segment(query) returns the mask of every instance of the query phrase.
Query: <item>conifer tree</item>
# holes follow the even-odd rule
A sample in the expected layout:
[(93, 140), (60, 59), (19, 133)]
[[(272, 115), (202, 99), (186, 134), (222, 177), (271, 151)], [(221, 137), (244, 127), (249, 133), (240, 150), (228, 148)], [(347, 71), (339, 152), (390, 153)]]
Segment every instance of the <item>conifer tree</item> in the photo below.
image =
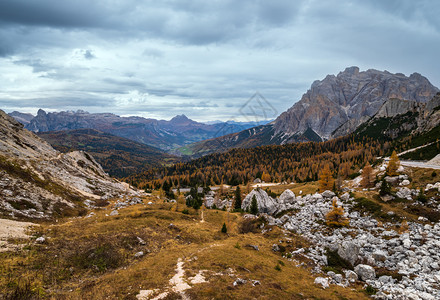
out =
[(235, 191), (235, 201), (234, 208), (238, 210), (241, 209), (241, 205), (242, 203), (240, 187), (238, 185)]
[(257, 200), (255, 195), (253, 195), (250, 208), (250, 213), (254, 215), (257, 215), (259, 210), (258, 207), (258, 205)]
[(320, 174), (319, 183), (319, 188), (320, 192), (322, 192), (326, 190), (332, 190), (334, 186), (334, 181), (329, 165), (327, 164), (321, 172)]
[(397, 173), (397, 169), (398, 169), (400, 165), (400, 161), (395, 150), (393, 151), (388, 164), (387, 173), (390, 176), (394, 176), (398, 175)]
[(222, 234), (223, 233), (227, 233), (227, 228), (225, 223), (224, 223), (221, 229)]
[(371, 188), (374, 182), (373, 171), (373, 169), (369, 163), (368, 161), (367, 163), (363, 169), (362, 176), (361, 185), (365, 188)]
[(350, 223), (349, 222), (348, 218), (344, 217), (344, 211), (342, 207), (338, 207), (336, 199), (332, 201), (332, 205), (333, 207), (331, 211), (327, 213), (326, 218), (326, 223), (328, 226), (339, 227), (346, 226)]

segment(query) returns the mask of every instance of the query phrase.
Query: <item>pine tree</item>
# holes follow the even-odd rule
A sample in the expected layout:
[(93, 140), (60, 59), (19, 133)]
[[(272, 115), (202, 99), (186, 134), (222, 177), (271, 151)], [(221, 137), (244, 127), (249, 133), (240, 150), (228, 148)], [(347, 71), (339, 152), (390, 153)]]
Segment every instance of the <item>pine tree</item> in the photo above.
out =
[(349, 222), (348, 218), (344, 217), (344, 211), (342, 207), (338, 207), (337, 202), (336, 200), (333, 200), (332, 205), (333, 207), (331, 211), (327, 213), (326, 218), (326, 223), (328, 226), (339, 227), (346, 226), (350, 223)]
[(234, 207), (236, 210), (240, 210), (241, 209), (241, 205), (242, 203), (240, 187), (238, 185), (235, 191), (235, 202)]
[(223, 233), (227, 233), (227, 228), (225, 223), (224, 223), (221, 229), (222, 234)]
[(257, 215), (259, 210), (258, 207), (258, 205), (257, 200), (255, 195), (253, 195), (250, 209), (250, 213), (254, 215)]
[(251, 214), (256, 215), (258, 214), (258, 209), (257, 196), (256, 198), (254, 194), (252, 197), (251, 208)]
[(387, 173), (390, 176), (394, 176), (398, 175), (397, 173), (397, 169), (398, 169), (400, 165), (400, 161), (395, 150), (393, 151), (388, 164)]
[(373, 171), (373, 169), (369, 163), (367, 161), (367, 163), (363, 169), (362, 176), (361, 185), (365, 188), (371, 188), (374, 182)]
[(389, 183), (385, 180), (385, 177), (382, 181), (379, 193), (381, 197), (382, 196), (383, 196), (391, 194), (391, 187)]
[(334, 186), (334, 181), (329, 165), (327, 164), (321, 172), (320, 174), (319, 183), (319, 188), (320, 192), (322, 192), (326, 190), (332, 190)]

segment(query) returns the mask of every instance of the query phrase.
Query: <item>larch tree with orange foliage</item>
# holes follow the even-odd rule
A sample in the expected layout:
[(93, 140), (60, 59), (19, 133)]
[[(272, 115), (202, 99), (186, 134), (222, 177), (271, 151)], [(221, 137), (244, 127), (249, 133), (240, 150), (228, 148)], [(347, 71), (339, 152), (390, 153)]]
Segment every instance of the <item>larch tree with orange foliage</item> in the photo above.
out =
[(397, 155), (396, 151), (393, 151), (388, 164), (387, 173), (390, 176), (394, 176), (398, 175), (397, 172), (398, 169), (400, 165), (400, 161)]
[(322, 192), (326, 190), (333, 190), (334, 184), (334, 179), (331, 172), (329, 165), (326, 165), (323, 169), (320, 174), (319, 183), (319, 188), (320, 192)]
[(271, 180), (271, 176), (265, 172), (264, 171), (261, 177), (262, 181), (266, 182), (270, 182)]
[(368, 161), (367, 163), (363, 169), (362, 173), (362, 177), (361, 182), (362, 187), (366, 188), (370, 188), (372, 187), (374, 182), (373, 169), (369, 163)]
[(348, 218), (344, 216), (344, 211), (342, 207), (337, 205), (337, 201), (335, 198), (332, 203), (333, 209), (326, 214), (326, 223), (328, 226), (335, 227), (341, 227), (348, 226), (349, 222)]

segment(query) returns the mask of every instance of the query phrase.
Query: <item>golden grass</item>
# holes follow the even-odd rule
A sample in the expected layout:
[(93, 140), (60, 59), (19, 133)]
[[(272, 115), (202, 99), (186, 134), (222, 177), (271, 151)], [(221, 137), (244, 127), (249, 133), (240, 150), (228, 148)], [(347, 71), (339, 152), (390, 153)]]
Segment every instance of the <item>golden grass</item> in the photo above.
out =
[[(76, 218), (55, 225), (43, 224), (40, 229), (40, 233), (49, 238), (47, 243), (40, 245), (31, 244), (20, 252), (0, 254), (0, 296), (14, 290), (20, 278), (32, 282), (32, 293), (46, 299), (136, 299), (135, 295), (142, 289), (163, 289), (169, 285), (169, 281), (174, 275), (178, 257), (185, 260), (184, 268), (187, 275), (193, 275), (202, 270), (208, 270), (205, 274), (209, 283), (196, 284), (185, 293), (193, 299), (308, 299), (367, 299), (360, 286), (355, 289), (346, 289), (332, 285), (328, 290), (323, 290), (314, 284), (314, 278), (305, 267), (296, 267), (294, 262), (281, 257), (279, 253), (272, 252), (271, 248), (273, 244), (286, 239), (284, 232), (275, 226), (271, 232), (265, 234), (257, 233), (239, 234), (238, 229), (241, 218), (241, 214), (215, 210), (204, 210), (204, 222), (200, 222), (202, 212), (189, 209), (189, 214), (180, 213), (186, 208), (180, 200), (178, 204), (162, 203), (155, 197), (144, 200), (159, 202), (152, 205), (138, 205), (119, 210), (119, 216), (106, 216), (111, 210), (95, 210), (96, 215), (89, 218)], [(233, 287), (233, 283), (237, 277), (249, 280), (259, 280), (262, 284), (254, 287), (249, 283), (241, 286)], [(105, 259), (102, 263), (97, 257), (103, 248), (111, 256), (121, 260), (114, 265)], [(291, 234), (288, 234), (291, 250), (305, 242)], [(102, 269), (87, 265), (90, 260), (104, 265)], [(220, 230), (223, 223), (227, 224), (228, 234), (222, 234)], [(134, 254), (139, 251), (144, 251), (147, 255), (135, 259)], [(258, 245), (260, 251), (251, 250), (246, 244)], [(147, 244), (142, 245), (136, 240), (140, 236)], [(231, 277), (227, 273), (230, 267), (236, 276)], [(179, 299), (178, 295), (170, 294), (168, 299)], [(84, 253), (89, 253), (91, 247), (93, 255), (84, 257)], [(275, 265), (280, 265), (281, 271), (275, 269)], [(102, 245), (110, 247), (110, 251)]]

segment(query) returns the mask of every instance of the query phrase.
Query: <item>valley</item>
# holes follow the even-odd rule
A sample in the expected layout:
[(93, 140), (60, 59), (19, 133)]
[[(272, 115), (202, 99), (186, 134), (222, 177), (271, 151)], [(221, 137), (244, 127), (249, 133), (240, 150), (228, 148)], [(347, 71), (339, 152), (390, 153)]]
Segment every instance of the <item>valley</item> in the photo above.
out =
[[(12, 117), (0, 110), (0, 210), (3, 220), (0, 241), (0, 298), (9, 299), (273, 299), (435, 299), (440, 297), (440, 244), (440, 165), (439, 161), (440, 93), (420, 75), (403, 75), (349, 68), (339, 74), (314, 83), (303, 99), (273, 122), (220, 137), (186, 145), (198, 130), (207, 127), (182, 116), (164, 122), (139, 118), (81, 112), (40, 113), (35, 117), (14, 112)], [(301, 113), (308, 121), (300, 120), (299, 131), (277, 130), (287, 115), (295, 115), (298, 105), (323, 98), (328, 82), (341, 86), (345, 96), (352, 90), (340, 82), (364, 83), (368, 86), (353, 94), (352, 102), (367, 99), (365, 106), (375, 103), (376, 111), (352, 112), (357, 116), (333, 123), (322, 116), (319, 109)], [(173, 135), (161, 135), (161, 150), (126, 133), (144, 133), (151, 124)], [(388, 99), (372, 100), (378, 94), (376, 81), (364, 81), (370, 73), (381, 79)], [(410, 93), (396, 94), (403, 83), (412, 88), (414, 99), (399, 99)], [(172, 145), (189, 155), (184, 157), (167, 153), (163, 145)], [(314, 117), (328, 124), (321, 128), (311, 121)], [(177, 136), (186, 138), (185, 142), (172, 142)]]

